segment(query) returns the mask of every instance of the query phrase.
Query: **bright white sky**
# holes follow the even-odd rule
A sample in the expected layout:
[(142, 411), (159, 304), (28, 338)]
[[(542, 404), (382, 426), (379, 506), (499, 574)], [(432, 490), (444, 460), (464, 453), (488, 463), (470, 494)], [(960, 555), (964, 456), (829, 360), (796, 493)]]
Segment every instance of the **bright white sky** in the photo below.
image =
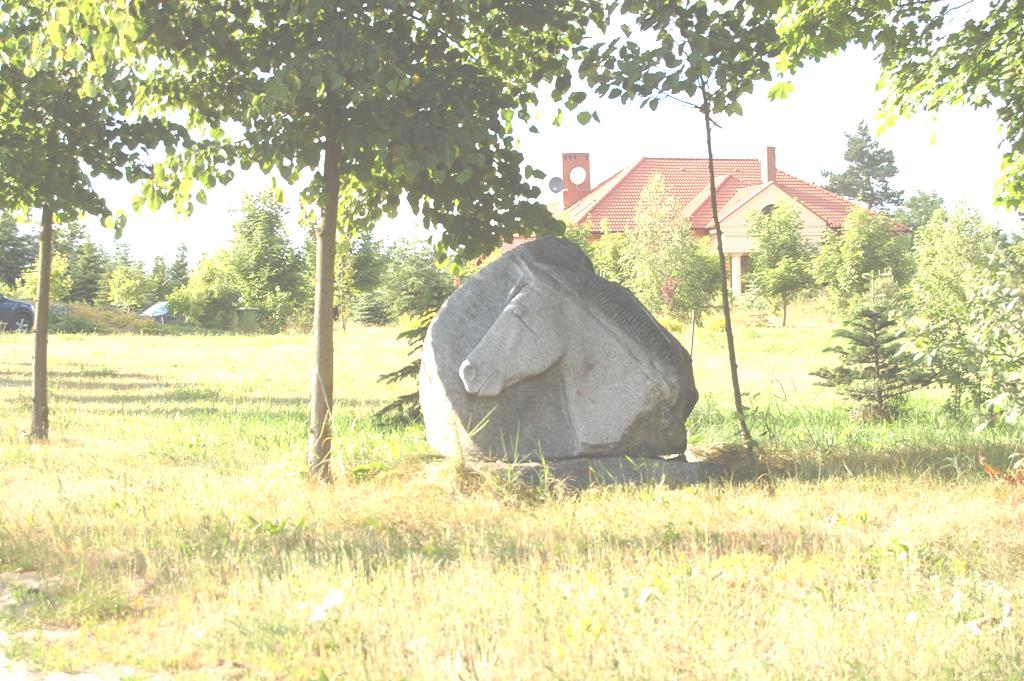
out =
[[(867, 52), (857, 49), (804, 68), (793, 80), (795, 91), (787, 100), (769, 101), (765, 85), (743, 100), (744, 116), (719, 119), (722, 128), (715, 131), (715, 155), (724, 158), (759, 158), (764, 146), (777, 147), (777, 167), (808, 181), (822, 183), (821, 171), (843, 169), (847, 134), (864, 118), (875, 131), (880, 94), (875, 91), (878, 69)], [(962, 203), (981, 212), (989, 220), (1007, 230), (1020, 231), (1020, 216), (993, 206), (994, 185), (1000, 174), (1002, 136), (994, 112), (949, 107), (936, 116), (922, 115), (898, 123), (880, 135), (881, 144), (894, 152), (900, 173), (894, 184), (909, 195), (919, 190), (938, 192), (950, 206)], [(555, 109), (549, 105), (541, 108), (538, 134), (525, 133), (520, 145), (527, 162), (554, 176), (561, 174), (561, 152), (589, 152), (594, 185), (642, 156), (704, 157), (703, 120), (694, 110), (667, 100), (655, 112), (615, 101), (601, 101), (597, 106), (589, 99), (583, 107), (597, 109), (602, 122), (579, 126), (573, 116), (567, 116), (561, 128), (550, 125)], [(209, 202), (187, 217), (177, 217), (169, 207), (155, 213), (144, 210), (138, 215), (130, 214), (132, 187), (108, 182), (99, 186), (113, 206), (129, 212), (129, 222), (123, 237), (134, 255), (148, 263), (156, 256), (172, 257), (179, 243), (187, 245), (193, 263), (204, 253), (211, 253), (229, 243), (242, 195), (269, 187), (270, 180), (257, 171), (237, 174), (233, 184), (209, 192)], [(421, 238), (426, 235), (410, 211), (379, 224), (378, 231), (384, 238)], [(291, 229), (298, 214), (298, 187), (285, 191), (291, 206)], [(112, 233), (95, 224), (91, 230), (108, 249), (114, 245)], [(554, 196), (545, 190), (542, 200), (548, 203)]]

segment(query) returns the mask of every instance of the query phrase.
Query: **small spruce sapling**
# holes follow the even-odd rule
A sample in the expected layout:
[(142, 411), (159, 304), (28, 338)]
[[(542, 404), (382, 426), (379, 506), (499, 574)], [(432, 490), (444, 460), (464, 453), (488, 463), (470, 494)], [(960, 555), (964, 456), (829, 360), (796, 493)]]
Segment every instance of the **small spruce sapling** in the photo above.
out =
[(904, 332), (895, 314), (896, 306), (891, 290), (892, 281), (880, 281), (872, 280), (871, 294), (851, 311), (843, 327), (834, 332), (833, 336), (847, 340), (846, 346), (829, 347), (827, 351), (836, 353), (841, 359), (840, 365), (832, 369), (822, 368), (812, 374), (822, 379), (822, 385), (833, 387), (859, 405), (861, 418), (867, 421), (890, 421), (899, 416), (910, 393), (932, 382), (932, 377), (915, 362), (911, 354), (901, 352)]

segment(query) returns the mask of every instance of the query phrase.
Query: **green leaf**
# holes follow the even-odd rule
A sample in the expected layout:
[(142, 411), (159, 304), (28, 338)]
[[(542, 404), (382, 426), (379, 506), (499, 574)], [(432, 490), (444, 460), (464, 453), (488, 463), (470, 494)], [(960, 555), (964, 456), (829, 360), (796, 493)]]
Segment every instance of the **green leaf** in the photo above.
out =
[(768, 94), (769, 100), (779, 100), (786, 99), (794, 90), (794, 86), (791, 82), (785, 81), (781, 81), (772, 86)]

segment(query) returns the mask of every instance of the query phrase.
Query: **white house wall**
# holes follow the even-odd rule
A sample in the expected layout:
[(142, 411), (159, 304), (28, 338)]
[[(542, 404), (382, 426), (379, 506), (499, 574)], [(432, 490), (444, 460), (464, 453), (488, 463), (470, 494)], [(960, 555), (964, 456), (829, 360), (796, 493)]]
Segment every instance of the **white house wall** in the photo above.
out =
[(827, 225), (824, 220), (790, 197), (776, 185), (770, 185), (751, 199), (738, 210), (722, 220), (723, 244), (725, 253), (747, 255), (753, 250), (753, 241), (747, 232), (747, 216), (752, 211), (760, 211), (767, 206), (788, 203), (796, 208), (802, 219), (802, 231), (804, 238), (814, 245), (821, 245)]

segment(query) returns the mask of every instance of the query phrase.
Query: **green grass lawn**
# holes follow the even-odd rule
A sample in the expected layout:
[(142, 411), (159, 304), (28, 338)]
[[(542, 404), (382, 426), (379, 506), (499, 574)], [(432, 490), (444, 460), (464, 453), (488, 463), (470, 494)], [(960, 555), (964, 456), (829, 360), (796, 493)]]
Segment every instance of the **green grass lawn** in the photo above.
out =
[[(830, 390), (817, 386), (808, 372), (829, 362), (830, 325), (796, 310), (791, 329), (743, 325), (738, 340), (741, 374), (752, 405), (752, 427), (776, 476), (770, 483), (723, 483), (673, 491), (662, 487), (535, 491), (465, 477), (432, 457), (419, 427), (379, 426), (371, 413), (410, 386), (382, 386), (375, 378), (407, 361), (395, 329), (350, 328), (337, 342), (336, 453), (346, 472), (331, 489), (309, 482), (303, 473), (310, 340), (299, 336), (56, 336), (51, 341), (53, 441), (43, 446), (24, 440), (30, 420), (31, 338), (0, 334), (0, 676), (19, 664), (36, 671), (91, 672), (106, 678), (486, 679), (841, 678), (1024, 678), (1024, 488), (989, 479), (976, 463), (979, 453), (1004, 466), (1021, 436), (998, 428), (976, 433), (971, 422), (942, 412), (940, 393), (916, 397), (904, 421), (888, 426), (859, 424)], [(735, 441), (724, 342), (713, 321), (698, 334), (694, 361), (702, 400), (691, 421), (692, 442), (703, 447)]]

